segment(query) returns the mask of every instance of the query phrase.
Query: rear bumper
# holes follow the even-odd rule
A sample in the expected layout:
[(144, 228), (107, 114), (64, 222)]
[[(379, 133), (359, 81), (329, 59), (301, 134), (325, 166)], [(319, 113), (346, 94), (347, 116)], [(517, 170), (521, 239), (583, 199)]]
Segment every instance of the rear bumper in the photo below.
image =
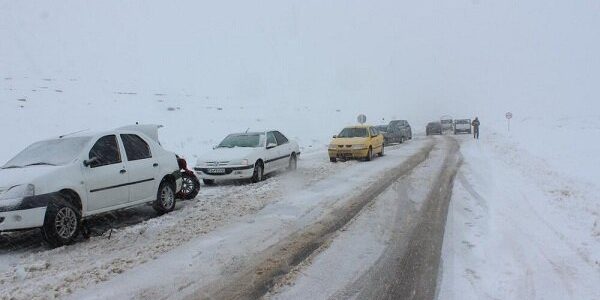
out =
[(38, 208), (0, 212), (0, 231), (7, 231), (24, 229), (42, 227), (44, 223), (44, 220), (46, 211), (46, 207), (36, 207)]

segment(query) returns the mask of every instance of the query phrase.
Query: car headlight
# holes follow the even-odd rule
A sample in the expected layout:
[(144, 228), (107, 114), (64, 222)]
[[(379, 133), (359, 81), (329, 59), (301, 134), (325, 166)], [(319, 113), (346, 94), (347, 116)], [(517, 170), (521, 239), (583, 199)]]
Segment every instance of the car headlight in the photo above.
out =
[(242, 161), (241, 159), (240, 165), (242, 165), (247, 166), (249, 163), (248, 159), (243, 159)]
[(25, 184), (27, 185), (17, 185), (10, 188), (6, 191), (4, 193), (0, 194), (0, 200), (17, 199), (21, 199), (27, 197), (34, 196), (35, 194), (35, 189), (34, 185), (30, 184)]
[(334, 150), (337, 149), (337, 145), (333, 144), (330, 144), (328, 147), (328, 149)]
[(357, 150), (363, 150), (367, 148), (367, 146), (362, 144), (358, 144), (356, 145), (352, 145), (352, 149)]

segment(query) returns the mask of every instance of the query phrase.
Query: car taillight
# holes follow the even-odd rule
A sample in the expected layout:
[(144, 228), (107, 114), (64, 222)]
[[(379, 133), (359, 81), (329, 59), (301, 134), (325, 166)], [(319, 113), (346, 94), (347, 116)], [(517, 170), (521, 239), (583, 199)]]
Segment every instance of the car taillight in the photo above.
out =
[(178, 158), (178, 164), (180, 169), (187, 169), (187, 164), (186, 160), (182, 158)]

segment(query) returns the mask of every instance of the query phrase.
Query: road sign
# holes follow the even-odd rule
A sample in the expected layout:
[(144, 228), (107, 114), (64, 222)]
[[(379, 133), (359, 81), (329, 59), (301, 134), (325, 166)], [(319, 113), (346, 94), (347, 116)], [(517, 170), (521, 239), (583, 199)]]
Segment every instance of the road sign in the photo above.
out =
[(359, 114), (361, 115), (358, 115), (357, 119), (358, 123), (363, 124), (366, 122), (366, 116), (363, 114)]
[(512, 119), (513, 115), (511, 112), (507, 112), (505, 116), (506, 116), (506, 119)]

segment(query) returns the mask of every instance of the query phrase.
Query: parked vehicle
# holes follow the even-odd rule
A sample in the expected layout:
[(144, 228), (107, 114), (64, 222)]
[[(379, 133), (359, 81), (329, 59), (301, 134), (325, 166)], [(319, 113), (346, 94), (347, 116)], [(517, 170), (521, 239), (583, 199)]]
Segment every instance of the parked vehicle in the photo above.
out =
[(53, 247), (73, 243), (82, 228), (82, 220), (95, 215), (135, 205), (150, 203), (159, 214), (171, 212), (175, 208), (176, 195), (181, 189), (182, 182), (175, 154), (162, 148), (158, 141), (158, 125), (133, 125), (110, 131), (72, 134), (33, 143), (7, 162), (0, 170), (0, 231), (7, 231), (40, 227), (45, 240)]
[(200, 191), (200, 181), (196, 176), (193, 171), (188, 169), (186, 160), (178, 156), (177, 159), (182, 178), (182, 187), (179, 193), (177, 193), (177, 199), (187, 200), (194, 199)]
[(454, 122), (452, 117), (450, 116), (442, 116), (440, 119), (440, 121), (442, 129), (442, 133), (447, 132), (453, 132), (454, 130)]
[(396, 126), (382, 125), (375, 126), (375, 127), (384, 137), (384, 145), (396, 144), (397, 143), (402, 143), (407, 139), (406, 134), (406, 130)]
[(368, 125), (359, 125), (344, 128), (337, 136), (334, 136), (328, 148), (328, 152), (331, 162), (336, 162), (338, 158), (344, 160), (351, 159), (364, 159), (368, 161), (372, 160), (376, 154), (380, 156), (384, 156), (384, 136), (375, 127)]
[(406, 120), (392, 120), (388, 125), (389, 130), (398, 134), (396, 135), (400, 135), (400, 139), (397, 142), (401, 143), (407, 140), (413, 139), (412, 138), (412, 129), (408, 121)]
[(472, 133), (471, 120), (469, 119), (458, 119), (460, 120), (455, 120), (454, 129), (454, 134), (465, 133), (471, 134)]
[(442, 126), (440, 122), (431, 122), (427, 124), (426, 129), (426, 134), (427, 136), (432, 135), (441, 135), (442, 133)]
[(249, 179), (253, 182), (258, 182), (263, 180), (265, 175), (275, 171), (284, 169), (295, 170), (297, 166), (297, 161), (300, 155), (299, 147), (297, 143), (286, 138), (280, 131), (269, 131), (238, 133), (228, 135), (222, 142), (211, 151), (201, 156), (200, 156), (194, 169), (199, 178), (202, 179), (205, 184), (210, 185), (214, 184), (216, 180)]

